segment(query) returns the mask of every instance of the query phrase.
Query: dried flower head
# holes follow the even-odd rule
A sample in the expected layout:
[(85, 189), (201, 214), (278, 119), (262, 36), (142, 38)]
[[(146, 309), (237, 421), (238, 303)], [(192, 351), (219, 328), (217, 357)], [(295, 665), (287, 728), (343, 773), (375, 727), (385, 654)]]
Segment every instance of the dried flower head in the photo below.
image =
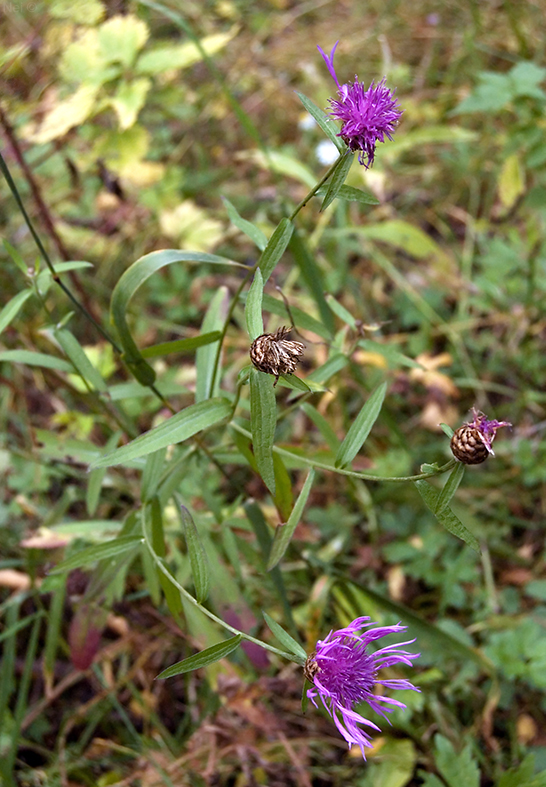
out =
[(511, 423), (502, 421), (490, 420), (482, 413), (472, 407), (473, 421), (465, 423), (456, 430), (451, 439), (451, 449), (456, 459), (466, 464), (479, 464), (485, 461), (489, 455), (495, 456), (491, 445), (495, 438), (497, 429), (507, 426), (512, 427)]
[(399, 664), (410, 666), (419, 655), (400, 649), (401, 645), (411, 644), (414, 640), (390, 645), (368, 654), (366, 649), (370, 643), (388, 635), (405, 631), (406, 627), (399, 624), (391, 626), (371, 628), (359, 634), (360, 630), (374, 625), (368, 617), (358, 617), (347, 627), (328, 634), (326, 639), (317, 643), (316, 651), (308, 658), (304, 668), (305, 678), (314, 685), (306, 692), (309, 698), (317, 708), (315, 699), (319, 698), (330, 715), (339, 731), (349, 745), (357, 744), (366, 760), (364, 747), (372, 748), (371, 738), (359, 725), (364, 725), (380, 731), (379, 727), (353, 709), (364, 701), (376, 712), (388, 720), (385, 714), (391, 712), (394, 707), (405, 708), (405, 704), (398, 700), (373, 694), (373, 689), (376, 684), (392, 689), (421, 690), (405, 679), (378, 680), (377, 674), (380, 669)]
[(281, 374), (293, 374), (298, 363), (305, 350), (305, 345), (301, 342), (285, 340), (285, 337), (290, 333), (291, 329), (284, 326), (279, 328), (272, 334), (263, 334), (254, 340), (250, 348), (250, 357), (253, 364), (260, 371), (275, 375), (276, 379), (275, 386)]
[(373, 80), (368, 89), (355, 77), (355, 81), (340, 85), (333, 64), (334, 54), (338, 43), (337, 41), (328, 57), (321, 48), (317, 47), (325, 61), (329, 71), (337, 86), (339, 99), (329, 99), (332, 117), (342, 122), (341, 132), (338, 134), (353, 152), (359, 151), (359, 162), (367, 168), (373, 165), (376, 143), (385, 141), (385, 136), (391, 141), (402, 113), (393, 92), (385, 86), (385, 78), (376, 85)]

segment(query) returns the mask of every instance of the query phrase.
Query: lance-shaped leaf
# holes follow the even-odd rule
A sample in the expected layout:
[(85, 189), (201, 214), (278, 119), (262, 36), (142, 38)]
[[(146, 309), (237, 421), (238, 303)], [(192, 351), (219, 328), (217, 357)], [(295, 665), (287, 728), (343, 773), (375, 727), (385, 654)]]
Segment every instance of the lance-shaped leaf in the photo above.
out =
[(101, 560), (114, 557), (130, 550), (136, 550), (143, 542), (143, 538), (139, 536), (122, 536), (113, 540), (96, 546), (92, 546), (79, 551), (57, 565), (51, 572), (53, 574), (70, 571), (74, 569), (89, 565)]
[(352, 462), (367, 438), (379, 414), (386, 394), (387, 386), (386, 382), (380, 385), (369, 397), (351, 426), (338, 451), (335, 462), (335, 467), (343, 467)]
[(127, 313), (130, 300), (141, 285), (156, 272), (166, 266), (179, 262), (184, 262), (192, 264), (204, 264), (240, 266), (236, 263), (225, 258), (201, 252), (187, 252), (176, 250), (163, 250), (148, 254), (140, 258), (125, 271), (117, 283), (112, 294), (110, 310), (111, 319), (117, 329), (120, 341), (123, 347), (123, 358), (139, 382), (144, 385), (151, 385), (155, 380), (155, 372), (145, 360), (133, 339), (127, 323)]
[(314, 479), (315, 473), (314, 469), (311, 469), (291, 513), (287, 523), (277, 527), (273, 541), (267, 566), (268, 571), (278, 564), (282, 558), (289, 544), (297, 525), (300, 520), (310, 492)]
[(90, 387), (105, 394), (107, 390), (107, 385), (99, 371), (93, 365), (75, 336), (65, 328), (57, 328), (52, 332), (63, 350), (81, 377), (88, 383)]
[(232, 409), (230, 404), (225, 398), (216, 398), (193, 404), (127, 444), (93, 462), (90, 468), (114, 466), (144, 456), (173, 444), (180, 443), (201, 431), (229, 417)]
[(196, 654), (173, 665), (159, 674), (156, 679), (165, 679), (209, 665), (218, 661), (232, 653), (239, 645), (242, 639), (241, 635), (237, 635), (227, 640), (214, 645)]
[(298, 657), (298, 662), (302, 664), (307, 660), (307, 654), (303, 647), (289, 634), (274, 620), (264, 611), (262, 611), (266, 624), (277, 639), (287, 650)]
[(253, 368), (250, 373), (250, 391), (251, 425), (254, 455), (259, 472), (264, 482), (273, 495), (275, 494), (275, 482), (273, 456), (273, 447), (276, 424), (276, 401), (272, 377)]
[(467, 529), (449, 507), (438, 509), (439, 494), (426, 480), (419, 480), (414, 483), (425, 503), (440, 523), (451, 533), (463, 541), (476, 552), (481, 553), (479, 543), (475, 536)]
[(11, 299), (0, 312), (0, 334), (14, 318), (22, 307), (25, 301), (34, 294), (32, 290), (28, 289), (20, 292)]
[(261, 269), (264, 284), (266, 283), (274, 269), (284, 253), (293, 233), (294, 225), (287, 218), (283, 218), (275, 230), (261, 256), (259, 260), (259, 268)]
[(0, 352), (0, 362), (21, 363), (27, 365), (53, 369), (65, 372), (74, 372), (74, 368), (72, 364), (63, 359), (42, 353), (25, 350), (8, 350)]
[(265, 248), (268, 241), (267, 237), (260, 229), (250, 222), (242, 218), (231, 202), (227, 198), (222, 197), (227, 212), (231, 222), (239, 229), (250, 238), (262, 252)]
[(210, 587), (210, 573), (206, 554), (197, 529), (193, 519), (188, 509), (179, 504), (177, 496), (181, 521), (184, 529), (185, 538), (188, 551), (195, 588), (197, 601), (201, 603), (207, 598)]
[(335, 145), (340, 152), (346, 150), (346, 146), (339, 135), (339, 128), (328, 114), (319, 108), (308, 98), (304, 94), (297, 92), (298, 97), (306, 109), (333, 144)]
[(254, 279), (250, 288), (246, 302), (245, 309), (245, 318), (250, 340), (253, 341), (264, 333), (262, 312), (263, 290), (264, 285), (261, 270), (257, 268), (255, 274)]
[(327, 183), (327, 189), (321, 207), (322, 212), (331, 204), (338, 194), (346, 179), (354, 159), (354, 155), (347, 152), (338, 162), (331, 176)]
[[(351, 201), (358, 202), (365, 205), (379, 205), (380, 201), (370, 193), (354, 187), (345, 185), (342, 185), (336, 195), (338, 199), (341, 199), (345, 201)], [(325, 196), (329, 187), (325, 184), (318, 189), (315, 196)]]
[(465, 470), (465, 465), (459, 461), (450, 474), (443, 488), (438, 497), (436, 509), (439, 511), (449, 506), (451, 500), (455, 494), (463, 478)]
[[(195, 398), (197, 403), (215, 396), (218, 392), (220, 375), (216, 373), (214, 391), (211, 389), (215, 363), (218, 351), (218, 342), (200, 347), (196, 353), (196, 387)], [(202, 323), (201, 329), (203, 333), (222, 330), (228, 309), (229, 291), (227, 287), (222, 286), (217, 290), (208, 307)]]

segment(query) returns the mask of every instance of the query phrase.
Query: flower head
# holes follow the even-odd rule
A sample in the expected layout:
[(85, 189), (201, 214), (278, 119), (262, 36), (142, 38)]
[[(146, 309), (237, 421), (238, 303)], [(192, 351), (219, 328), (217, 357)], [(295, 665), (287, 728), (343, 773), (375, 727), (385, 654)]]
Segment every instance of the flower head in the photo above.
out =
[[(318, 707), (315, 699), (319, 698), (332, 718), (338, 729), (349, 745), (357, 744), (366, 760), (364, 747), (372, 748), (370, 735), (358, 725), (363, 725), (381, 731), (378, 726), (358, 713), (354, 707), (363, 702), (367, 702), (371, 709), (388, 720), (386, 715), (396, 707), (405, 708), (405, 704), (398, 700), (374, 694), (373, 689), (376, 684), (392, 689), (421, 690), (405, 679), (378, 679), (377, 674), (380, 669), (399, 664), (410, 666), (419, 655), (402, 650), (399, 646), (410, 644), (416, 640), (389, 645), (372, 653), (366, 653), (369, 643), (391, 634), (405, 631), (406, 627), (399, 624), (385, 627), (369, 628), (374, 625), (368, 617), (359, 617), (344, 629), (330, 632), (326, 639), (317, 643), (316, 651), (308, 658), (304, 670), (305, 677), (314, 685), (307, 691), (308, 698)], [(360, 633), (361, 629), (369, 629)]]
[(492, 445), (495, 438), (497, 429), (507, 426), (511, 427), (512, 423), (495, 420), (488, 420), (483, 413), (472, 407), (473, 420), (465, 423), (455, 431), (451, 439), (451, 449), (455, 457), (460, 461), (466, 464), (479, 464), (485, 461), (489, 455), (495, 456)]
[(339, 99), (329, 99), (332, 117), (343, 122), (339, 135), (353, 152), (359, 151), (359, 162), (367, 168), (373, 165), (376, 143), (385, 141), (386, 136), (390, 141), (402, 114), (393, 92), (385, 86), (385, 78), (376, 84), (372, 81), (368, 89), (355, 77), (355, 81), (340, 85), (333, 64), (334, 54), (338, 43), (337, 41), (328, 57), (321, 47), (317, 47), (325, 61), (329, 71), (337, 86)]

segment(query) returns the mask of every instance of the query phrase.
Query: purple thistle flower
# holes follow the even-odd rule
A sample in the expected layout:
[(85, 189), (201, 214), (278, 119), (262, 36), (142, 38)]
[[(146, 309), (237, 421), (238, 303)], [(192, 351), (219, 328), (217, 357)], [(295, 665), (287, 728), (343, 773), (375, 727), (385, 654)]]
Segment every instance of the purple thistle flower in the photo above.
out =
[(304, 668), (304, 674), (308, 681), (314, 684), (307, 692), (308, 698), (318, 707), (315, 699), (319, 698), (350, 747), (353, 743), (359, 746), (365, 760), (364, 747), (372, 748), (370, 735), (357, 725), (364, 725), (380, 731), (378, 726), (354, 710), (359, 703), (366, 702), (374, 711), (388, 720), (386, 715), (396, 707), (406, 708), (405, 704), (397, 700), (372, 693), (375, 683), (393, 689), (421, 691), (407, 679), (378, 680), (377, 674), (380, 669), (399, 664), (412, 665), (412, 661), (420, 655), (401, 650), (400, 646), (410, 644), (416, 640), (389, 645), (370, 654), (366, 652), (368, 644), (390, 634), (405, 631), (407, 627), (399, 625), (372, 628), (362, 633), (358, 631), (374, 625), (368, 617), (358, 617), (347, 627), (328, 634), (326, 639), (317, 643), (316, 651), (308, 658)]
[(339, 100), (329, 99), (332, 117), (342, 122), (341, 132), (338, 134), (353, 152), (359, 151), (359, 162), (367, 168), (373, 165), (376, 143), (385, 141), (385, 137), (392, 141), (392, 137), (402, 113), (393, 92), (385, 86), (385, 77), (376, 85), (373, 80), (367, 90), (355, 75), (355, 81), (340, 85), (333, 64), (334, 53), (339, 42), (336, 42), (329, 57), (318, 45), (319, 50), (338, 89)]
[(509, 422), (495, 420), (488, 420), (485, 414), (477, 410), (473, 407), (472, 409), (473, 421), (464, 424), (464, 426), (470, 426), (477, 430), (479, 437), (490, 455), (494, 456), (494, 452), (492, 448), (492, 444), (496, 434), (497, 429), (508, 426), (509, 428), (513, 425)]

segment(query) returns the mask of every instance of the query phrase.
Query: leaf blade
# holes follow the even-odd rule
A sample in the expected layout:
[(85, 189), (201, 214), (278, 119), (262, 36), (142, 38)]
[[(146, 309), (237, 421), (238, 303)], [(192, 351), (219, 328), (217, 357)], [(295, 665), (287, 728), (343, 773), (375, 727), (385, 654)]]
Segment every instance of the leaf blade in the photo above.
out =
[(275, 495), (275, 483), (274, 466), (272, 453), (276, 423), (276, 399), (271, 376), (252, 368), (250, 372), (250, 394), (251, 426), (254, 454), (259, 472), (264, 482), (272, 494)]
[(213, 645), (206, 649), (171, 666), (159, 674), (156, 679), (164, 679), (207, 666), (220, 660), (231, 654), (239, 645), (243, 638), (239, 634), (227, 640)]
[(335, 462), (335, 467), (342, 467), (352, 462), (367, 438), (380, 412), (386, 393), (388, 383), (384, 382), (375, 389), (361, 409), (358, 415), (349, 429), (338, 451)]
[(279, 525), (276, 530), (271, 548), (266, 570), (269, 571), (277, 565), (284, 555), (296, 528), (301, 518), (315, 478), (315, 472), (312, 467), (309, 472), (291, 513), (287, 523), (284, 525)]

